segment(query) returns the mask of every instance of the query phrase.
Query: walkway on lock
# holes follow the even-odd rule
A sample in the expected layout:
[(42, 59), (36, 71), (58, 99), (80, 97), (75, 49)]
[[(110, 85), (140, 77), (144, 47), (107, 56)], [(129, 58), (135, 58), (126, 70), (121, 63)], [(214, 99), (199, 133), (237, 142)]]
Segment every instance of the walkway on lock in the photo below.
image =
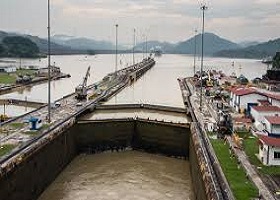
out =
[(163, 125), (173, 126), (178, 127), (190, 128), (190, 125), (192, 125), (188, 122), (174, 122), (170, 121), (158, 120), (147, 118), (143, 118), (135, 117), (133, 118), (129, 117), (125, 117), (127, 118), (123, 118), (99, 119), (85, 119), (83, 118), (78, 120), (77, 124), (82, 124), (86, 123), (86, 124), (90, 123), (101, 122), (111, 122), (118, 121), (116, 122), (125, 121), (138, 121), (148, 123), (150, 122), (151, 123)]
[[(108, 99), (128, 85), (130, 81), (129, 76), (132, 74), (137, 73), (138, 77), (142, 75), (154, 65), (155, 61), (152, 59), (144, 59), (143, 61), (134, 65), (110, 74), (106, 77), (101, 81), (95, 84), (103, 90), (101, 94), (97, 93), (92, 97), (81, 102), (82, 106), (76, 106), (79, 101), (75, 97), (75, 92), (55, 101), (59, 102), (59, 106), (52, 108), (51, 117), (52, 121), (49, 125), (47, 122), (48, 110), (48, 106), (43, 106), (31, 112), (21, 116), (14, 118), (9, 121), (0, 124), (1, 125), (0, 134), (0, 141), (1, 145), (10, 144), (14, 145), (15, 147), (12, 152), (0, 158), (0, 168), (7, 170), (12, 169), (15, 164), (32, 152), (36, 147), (41, 145), (42, 141), (47, 141), (52, 139), (52, 134), (55, 134), (63, 129), (72, 125), (75, 121), (77, 116), (79, 116), (86, 111), (91, 109), (96, 105)], [(45, 126), (35, 133), (30, 133), (28, 120), (31, 116), (41, 118)], [(94, 86), (94, 84), (87, 87), (90, 91)]]
[(187, 124), (191, 122), (190, 118), (187, 115), (187, 109), (175, 107), (159, 105), (145, 104), (119, 104), (115, 105), (100, 105), (96, 106), (94, 112), (84, 116), (80, 119), (85, 120), (91, 120), (96, 121), (120, 119), (135, 119), (137, 118), (149, 121), (159, 121), (168, 123), (179, 124)]

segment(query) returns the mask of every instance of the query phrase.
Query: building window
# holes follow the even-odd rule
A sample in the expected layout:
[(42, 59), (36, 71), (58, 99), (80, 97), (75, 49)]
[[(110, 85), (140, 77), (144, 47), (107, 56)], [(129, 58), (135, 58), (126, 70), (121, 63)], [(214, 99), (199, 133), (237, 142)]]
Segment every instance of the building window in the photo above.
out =
[(280, 152), (274, 152), (274, 159), (280, 159)]

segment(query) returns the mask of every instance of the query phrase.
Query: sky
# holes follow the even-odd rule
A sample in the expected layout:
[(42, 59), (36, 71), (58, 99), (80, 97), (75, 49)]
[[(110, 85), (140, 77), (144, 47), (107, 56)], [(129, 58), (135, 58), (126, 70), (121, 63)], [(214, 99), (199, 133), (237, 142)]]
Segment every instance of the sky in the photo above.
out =
[[(202, 25), (202, 12), (200, 8), (201, 4), (206, 4), (208, 9), (205, 13), (205, 31), (214, 33), (233, 42), (254, 41), (266, 41), (280, 37), (280, 0), (50, 0), (51, 6), (51, 35), (62, 34), (81, 37), (87, 37), (99, 40), (108, 40), (114, 42), (116, 29), (115, 24), (118, 24), (118, 39), (121, 44), (129, 45), (133, 43), (133, 29), (136, 29), (137, 42), (144, 41), (145, 36), (150, 40), (155, 40), (171, 42), (173, 43), (185, 40), (193, 36), (196, 29), (201, 33)], [(47, 0), (0, 0), (0, 30), (35, 35), (42, 37), (47, 37)]]

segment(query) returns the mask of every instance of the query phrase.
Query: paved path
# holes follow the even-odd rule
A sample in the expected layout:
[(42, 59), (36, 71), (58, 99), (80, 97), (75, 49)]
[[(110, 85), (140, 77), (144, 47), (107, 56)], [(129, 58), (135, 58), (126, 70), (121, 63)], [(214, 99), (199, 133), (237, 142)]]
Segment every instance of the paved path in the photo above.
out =
[(228, 136), (226, 138), (231, 148), (234, 152), (234, 153), (237, 157), (237, 159), (238, 159), (245, 170), (248, 176), (258, 189), (260, 194), (262, 195), (263, 199), (269, 200), (273, 200), (275, 199), (258, 174), (254, 168), (250, 163), (244, 151), (238, 148), (235, 148), (234, 141), (233, 143), (232, 137)]

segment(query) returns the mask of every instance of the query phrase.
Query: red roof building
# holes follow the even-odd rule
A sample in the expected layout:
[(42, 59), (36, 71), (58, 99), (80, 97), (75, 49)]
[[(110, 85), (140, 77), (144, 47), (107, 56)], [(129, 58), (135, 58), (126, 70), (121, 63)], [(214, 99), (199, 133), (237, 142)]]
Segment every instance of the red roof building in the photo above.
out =
[(261, 135), (259, 138), (260, 142), (263, 144), (270, 146), (280, 147), (280, 138), (271, 137), (269, 136)]
[(269, 93), (259, 89), (251, 87), (238, 86), (230, 89), (231, 93), (230, 99), (230, 105), (235, 108), (236, 111), (244, 110), (245, 109), (249, 111), (251, 106), (260, 104), (263, 105), (271, 105), (280, 107), (280, 94), (274, 93)]
[(267, 97), (280, 101), (280, 95), (275, 94), (265, 93)]
[(264, 100), (260, 99), (257, 101), (259, 102), (261, 106), (270, 106), (271, 105), (268, 100)]
[(260, 160), (264, 165), (273, 166), (279, 166), (280, 164), (280, 138), (278, 138), (262, 135), (263, 136), (259, 136), (259, 152), (258, 157)]
[(250, 118), (240, 117), (238, 118), (234, 118), (234, 122), (237, 123), (252, 123), (252, 120)]
[(265, 117), (268, 122), (273, 125), (280, 125), (280, 116), (267, 116)]
[(258, 112), (280, 112), (280, 107), (276, 106), (253, 106), (252, 109), (256, 110)]
[(237, 88), (232, 88), (231, 91), (232, 93), (238, 96), (241, 96), (249, 94), (258, 93), (256, 92), (258, 91), (253, 88), (239, 87), (235, 87)]

